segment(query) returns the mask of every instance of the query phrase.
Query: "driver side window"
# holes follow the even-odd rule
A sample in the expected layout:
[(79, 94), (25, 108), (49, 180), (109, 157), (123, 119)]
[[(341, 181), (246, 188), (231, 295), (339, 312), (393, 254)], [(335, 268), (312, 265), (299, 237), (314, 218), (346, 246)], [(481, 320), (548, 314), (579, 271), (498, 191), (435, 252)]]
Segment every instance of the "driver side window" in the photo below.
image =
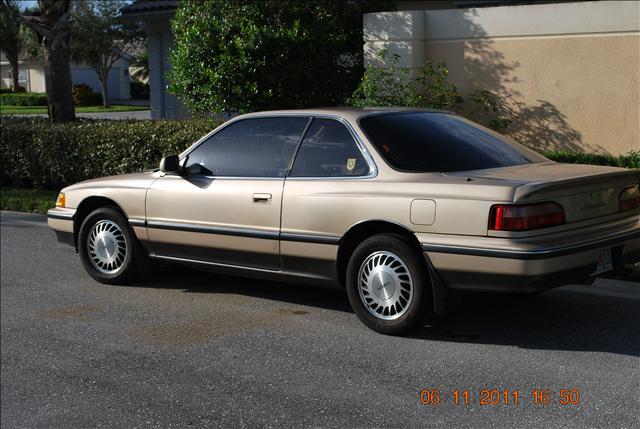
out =
[(189, 155), (185, 167), (187, 175), (225, 176), (236, 177), (284, 177), (300, 137), (310, 118), (306, 117), (273, 117), (269, 118), (255, 118), (240, 120), (226, 127), (195, 148)]

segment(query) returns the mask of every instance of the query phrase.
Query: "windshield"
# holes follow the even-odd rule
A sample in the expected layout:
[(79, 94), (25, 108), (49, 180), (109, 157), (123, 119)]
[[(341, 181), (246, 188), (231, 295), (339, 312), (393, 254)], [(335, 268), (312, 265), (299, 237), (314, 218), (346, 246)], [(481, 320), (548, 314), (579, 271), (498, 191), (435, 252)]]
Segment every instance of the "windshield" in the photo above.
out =
[(413, 172), (449, 172), (484, 169), (549, 161), (545, 157), (473, 122), (452, 114), (436, 112), (412, 112), (408, 113), (377, 115), (361, 118), (359, 124), (379, 153), (395, 169)]

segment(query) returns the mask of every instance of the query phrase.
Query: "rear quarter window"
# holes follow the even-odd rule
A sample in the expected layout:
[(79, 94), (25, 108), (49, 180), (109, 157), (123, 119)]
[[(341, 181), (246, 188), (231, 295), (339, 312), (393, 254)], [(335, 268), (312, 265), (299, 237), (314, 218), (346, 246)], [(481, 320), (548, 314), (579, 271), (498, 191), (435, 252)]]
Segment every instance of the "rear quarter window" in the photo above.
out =
[(452, 114), (435, 112), (413, 112), (407, 113), (377, 115), (361, 118), (358, 123), (376, 149), (390, 166), (398, 170), (412, 172), (449, 172), (484, 169), (549, 161), (545, 157), (471, 121)]

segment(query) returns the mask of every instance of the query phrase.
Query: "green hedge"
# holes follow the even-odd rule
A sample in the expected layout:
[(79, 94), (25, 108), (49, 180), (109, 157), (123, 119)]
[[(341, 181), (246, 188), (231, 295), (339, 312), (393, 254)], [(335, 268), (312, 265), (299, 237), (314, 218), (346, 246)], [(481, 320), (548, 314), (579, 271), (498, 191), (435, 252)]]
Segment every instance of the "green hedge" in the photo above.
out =
[[(132, 172), (156, 167), (163, 156), (180, 152), (219, 124), (209, 120), (171, 121), (112, 121), (83, 119), (69, 124), (53, 124), (43, 118), (3, 118), (0, 124), (0, 141), (2, 169), (0, 173), (0, 180), (4, 186), (50, 189), (59, 189), (69, 184), (90, 178)], [(620, 156), (599, 155), (561, 151), (544, 153), (551, 159), (561, 162), (609, 165), (632, 168), (640, 168), (640, 151)]]
[(32, 93), (26, 92), (24, 93), (4, 93), (0, 94), (0, 104), (6, 105), (23, 106), (47, 106), (47, 93)]
[(4, 186), (49, 189), (59, 189), (67, 185), (90, 178), (133, 172), (156, 167), (163, 156), (180, 152), (218, 125), (209, 120), (173, 121), (115, 121), (82, 119), (72, 123), (54, 124), (43, 118), (3, 118), (0, 124), (0, 157), (2, 164), (0, 180)]
[(596, 154), (564, 151), (555, 151), (553, 152), (545, 152), (544, 155), (550, 159), (558, 162), (569, 163), (603, 165), (630, 168), (640, 168), (640, 151), (631, 151), (626, 154), (618, 156)]

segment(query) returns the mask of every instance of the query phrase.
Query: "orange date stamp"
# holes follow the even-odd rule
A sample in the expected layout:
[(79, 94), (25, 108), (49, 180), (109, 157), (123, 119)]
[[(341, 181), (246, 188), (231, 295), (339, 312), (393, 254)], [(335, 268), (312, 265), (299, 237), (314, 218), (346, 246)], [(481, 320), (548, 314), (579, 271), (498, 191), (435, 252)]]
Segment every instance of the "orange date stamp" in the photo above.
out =
[(419, 393), (419, 400), (420, 404), (430, 406), (436, 406), (446, 403), (463, 406), (473, 404), (484, 406), (512, 405), (517, 406), (527, 402), (537, 406), (545, 406), (553, 404), (558, 404), (562, 406), (576, 406), (580, 404), (581, 396), (579, 390), (574, 388), (566, 388), (555, 390), (545, 388), (533, 389), (527, 392), (522, 392), (518, 389), (501, 389), (485, 388), (474, 392), (472, 389), (455, 389), (449, 392), (441, 392), (441, 390), (436, 388), (430, 389), (422, 389)]

